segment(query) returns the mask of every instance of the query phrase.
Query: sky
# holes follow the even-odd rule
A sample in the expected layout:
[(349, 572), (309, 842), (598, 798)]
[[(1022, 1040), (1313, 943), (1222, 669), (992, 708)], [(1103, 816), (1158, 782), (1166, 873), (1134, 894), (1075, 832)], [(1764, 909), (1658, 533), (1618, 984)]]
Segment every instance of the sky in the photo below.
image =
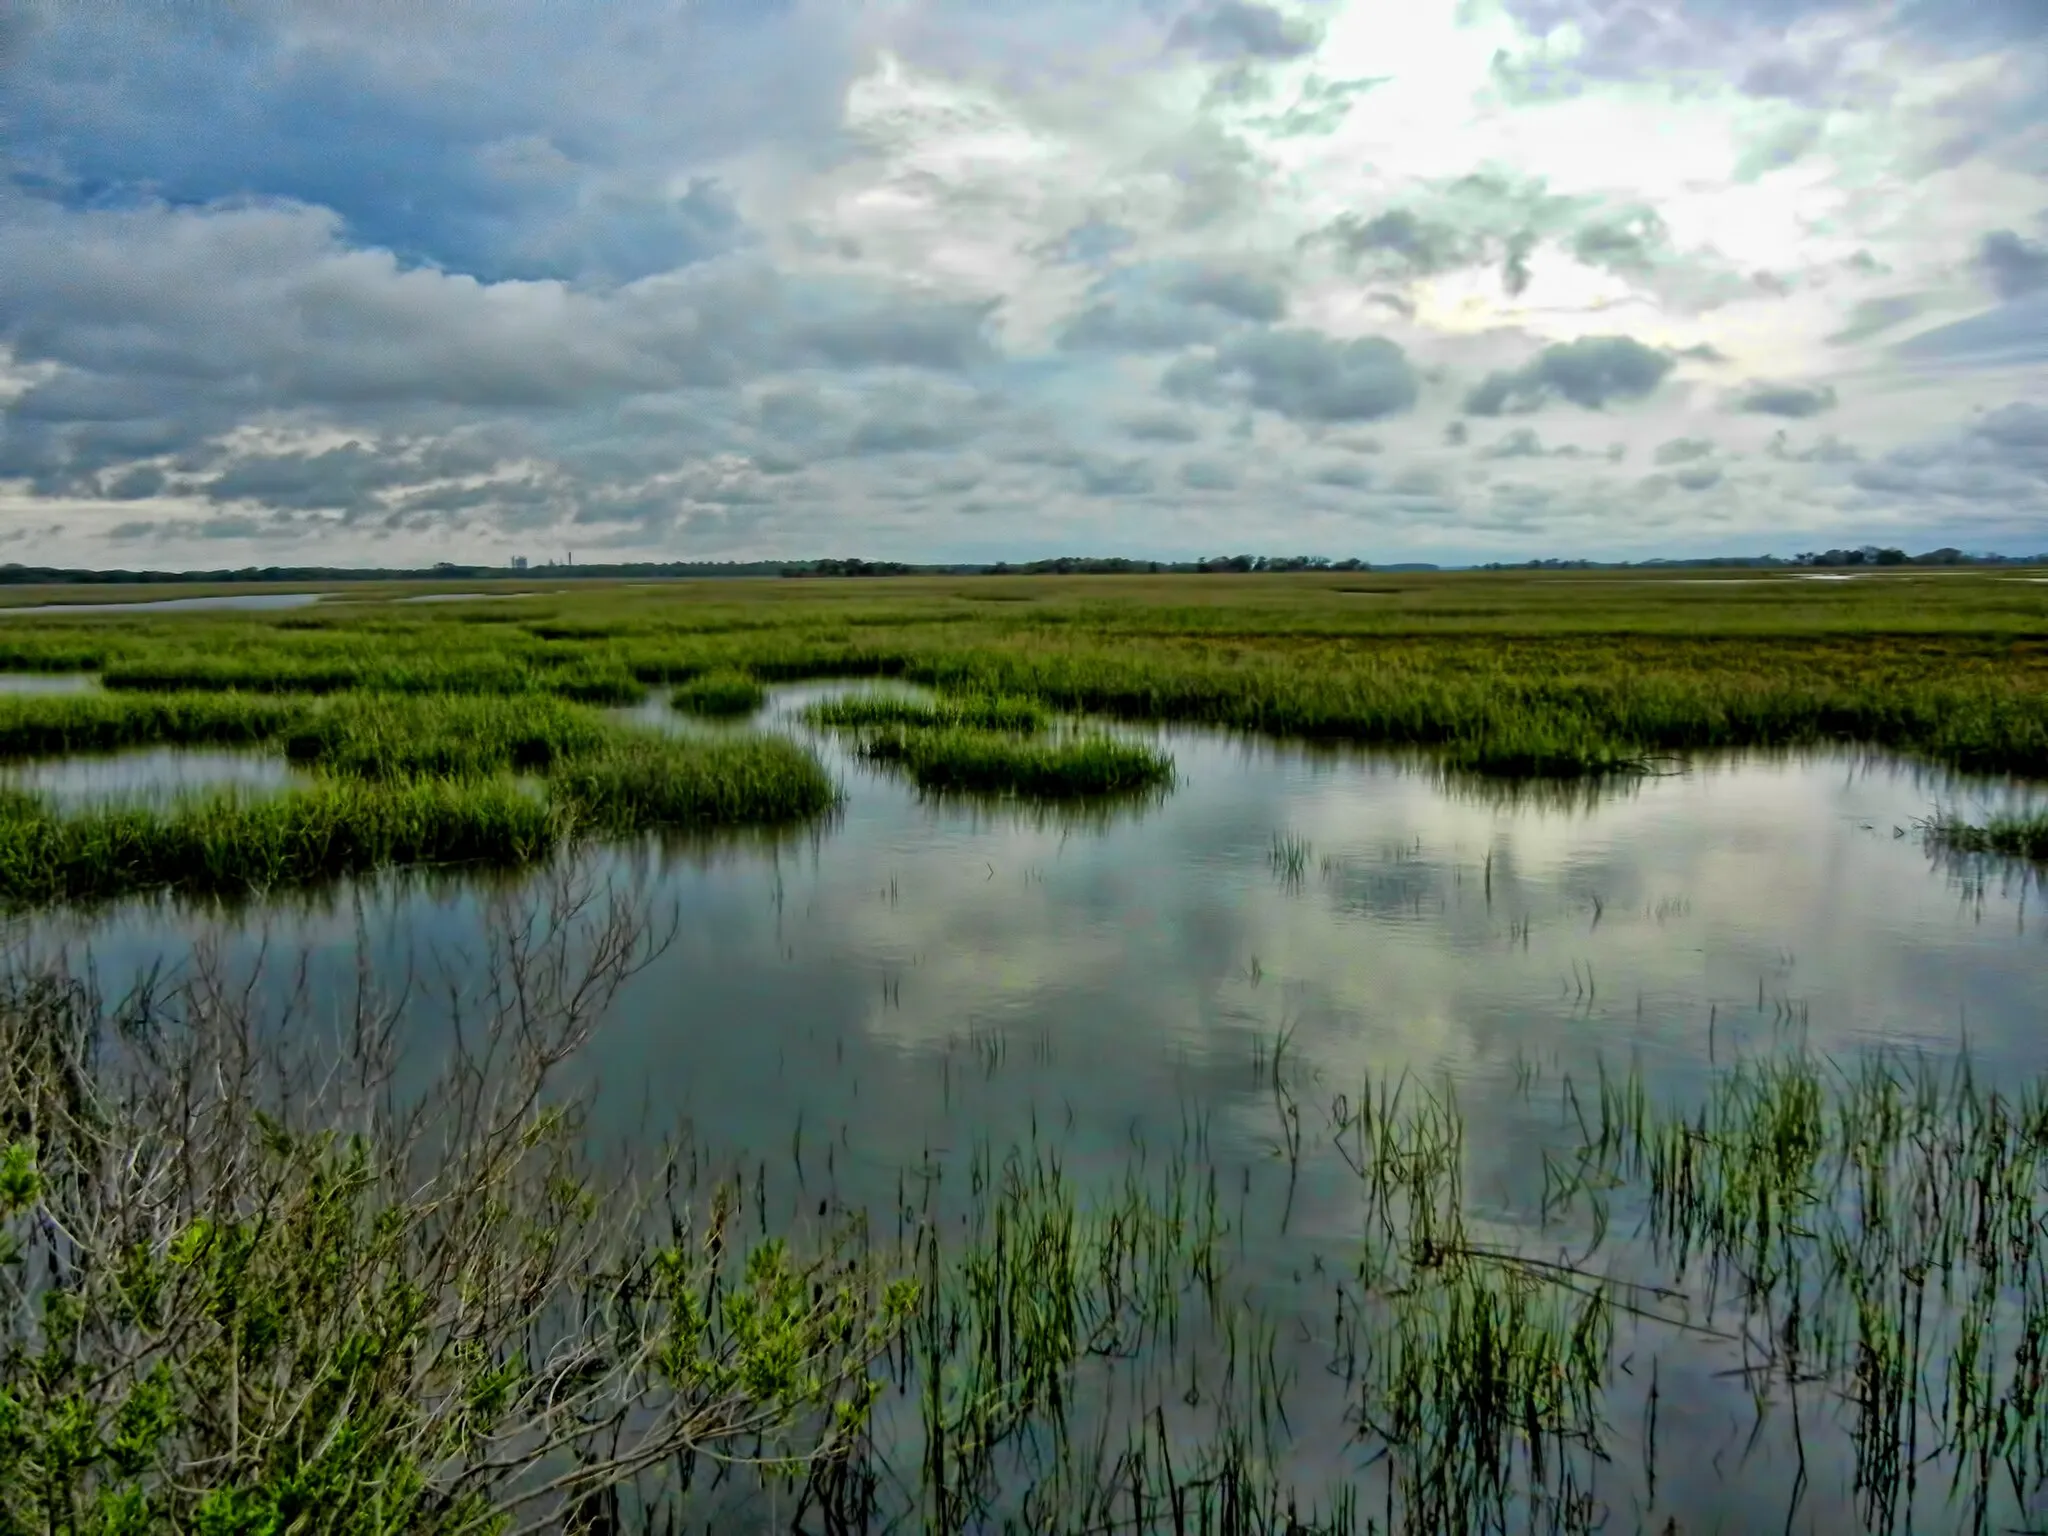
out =
[(1869, 543), (2033, 553), (2048, 548), (2048, 0), (541, 0), (15, 1), (0, 43), (0, 562), (134, 567), (823, 557), (955, 561), (1101, 555), (1317, 554), (1387, 563), (1779, 553)]

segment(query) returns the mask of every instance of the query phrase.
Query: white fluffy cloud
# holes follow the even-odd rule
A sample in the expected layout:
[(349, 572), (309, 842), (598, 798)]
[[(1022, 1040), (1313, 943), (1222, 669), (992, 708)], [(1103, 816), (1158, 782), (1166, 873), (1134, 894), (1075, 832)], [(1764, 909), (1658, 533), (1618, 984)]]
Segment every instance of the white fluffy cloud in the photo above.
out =
[(657, 558), (849, 553), (926, 559), (1313, 549), (1380, 560), (1747, 551), (1840, 540), (2035, 547), (2048, 481), (2031, 415), (2048, 368), (2048, 75), (2024, 12), (1986, 4), (1970, 29), (1836, 0), (1425, 0), (1393, 10), (1361, 0), (1063, 0), (1024, 9), (971, 0), (610, 7), (601, 26), (522, 0), (482, 37), (457, 7), (248, 6), (201, 39), (154, 7), (32, 8), (6, 66), (17, 98), (0, 195), (0, 532), (11, 558), (92, 563), (482, 559), (573, 545)]

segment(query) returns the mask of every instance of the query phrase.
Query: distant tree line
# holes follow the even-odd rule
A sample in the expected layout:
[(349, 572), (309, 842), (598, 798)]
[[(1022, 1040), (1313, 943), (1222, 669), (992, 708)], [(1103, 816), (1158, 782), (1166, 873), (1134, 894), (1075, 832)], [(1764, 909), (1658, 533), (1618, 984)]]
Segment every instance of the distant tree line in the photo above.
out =
[(1769, 555), (1646, 560), (1634, 562), (1600, 562), (1581, 559), (1539, 559), (1522, 562), (1494, 562), (1475, 568), (1486, 570), (1577, 570), (1584, 569), (1870, 567), (1926, 566), (2035, 566), (2048, 564), (2048, 554), (2025, 556), (1967, 553), (1951, 546), (1911, 556), (1902, 548), (1873, 546), (1800, 553), (1788, 558)]
[[(1235, 554), (1185, 561), (1069, 556), (1019, 562), (945, 564), (839, 558), (798, 561), (688, 561), (557, 564), (520, 567), (442, 562), (426, 567), (255, 566), (206, 570), (110, 570), (12, 564), (0, 565), (0, 586), (37, 584), (314, 583), (421, 580), (490, 582), (535, 580), (766, 577), (807, 578), (997, 575), (1245, 574), (1303, 572), (1424, 572), (1440, 570), (1438, 565), (1417, 562), (1374, 565), (1358, 558)], [(1490, 563), (1473, 568), (1484, 570), (1535, 570), (2048, 565), (2048, 554), (2027, 557), (1968, 553), (1950, 546), (1911, 556), (1901, 548), (1872, 546), (1800, 553), (1789, 558), (1770, 555), (1656, 559), (1612, 562), (1555, 558)]]
[[(1371, 565), (1357, 558), (1338, 560), (1317, 556), (1273, 556), (1231, 555), (1181, 562), (1109, 557), (1060, 557), (1024, 562), (998, 562), (986, 565), (935, 566), (852, 559), (828, 559), (785, 565), (781, 574), (791, 577), (850, 577), (934, 574), (1039, 575), (1087, 575), (1255, 573), (1371, 570)], [(1437, 569), (1433, 566), (1406, 566), (1398, 569)]]

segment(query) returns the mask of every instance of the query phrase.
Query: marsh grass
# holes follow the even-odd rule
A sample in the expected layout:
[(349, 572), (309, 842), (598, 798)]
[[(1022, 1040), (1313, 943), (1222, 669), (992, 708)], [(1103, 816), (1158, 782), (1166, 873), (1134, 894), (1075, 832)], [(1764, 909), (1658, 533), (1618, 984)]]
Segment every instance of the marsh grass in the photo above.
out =
[(398, 614), (382, 603), (314, 615), (12, 621), (1, 641), (24, 667), (103, 664), (110, 687), (149, 691), (550, 693), (589, 703), (629, 702), (641, 687), (736, 670), (769, 682), (854, 676), (903, 678), (955, 694), (1027, 699), (1043, 710), (1212, 725), (1292, 737), (1420, 749), (1461, 770), (1515, 777), (1629, 774), (1677, 753), (1846, 742), (1890, 748), (1970, 770), (2048, 774), (2048, 603), (2039, 587), (1975, 575), (1843, 582), (1682, 583), (1638, 577), (1472, 573), (1387, 579), (1383, 596), (1361, 604), (1335, 578), (831, 582), (585, 588), (537, 599), (524, 623), (478, 623), (458, 605)]
[(1172, 758), (1152, 748), (1103, 735), (1078, 735), (1044, 741), (963, 727), (923, 729), (896, 727), (864, 736), (857, 747), (862, 757), (902, 767), (921, 789), (942, 793), (1009, 794), (1041, 799), (1122, 795), (1171, 782)]
[(717, 670), (694, 678), (675, 689), (671, 695), (671, 706), (688, 713), (709, 717), (730, 717), (750, 715), (760, 709), (766, 700), (766, 690), (758, 680), (748, 674), (734, 670)]
[(659, 733), (617, 731), (600, 751), (578, 756), (555, 769), (547, 779), (550, 800), (585, 826), (611, 833), (640, 831), (661, 826), (792, 823), (818, 816), (837, 803), (838, 789), (813, 756), (790, 740), (766, 735), (689, 739)]
[(1997, 855), (2048, 863), (2048, 812), (1996, 816), (1982, 823), (1973, 823), (1950, 814), (1931, 818), (1924, 828), (1929, 840), (1938, 847), (1956, 853)]
[(202, 692), (138, 697), (102, 693), (0, 696), (0, 758), (16, 759), (167, 745), (249, 746), (267, 742), (305, 716), (302, 703), (231, 693)]
[(1283, 885), (1291, 889), (1297, 889), (1304, 883), (1313, 855), (1313, 847), (1308, 839), (1298, 834), (1275, 831), (1268, 861)]
[(394, 781), (335, 779), (273, 798), (217, 794), (160, 808), (96, 808), (67, 814), (23, 797), (0, 802), (0, 902), (13, 907), (92, 902), (163, 889), (199, 894), (237, 895), (350, 875), (396, 864), (527, 864), (560, 845), (566, 829), (551, 806), (507, 780), (411, 778)]
[(988, 731), (1037, 732), (1049, 722), (1046, 710), (1027, 698), (976, 694), (952, 694), (929, 700), (870, 692), (857, 692), (809, 704), (803, 717), (815, 725), (851, 729), (890, 727), (963, 728)]
[[(687, 742), (618, 726), (587, 707), (544, 692), (509, 695), (348, 693), (300, 697), (225, 692), (0, 697), (0, 757), (27, 758), (165, 745), (268, 746), (321, 774), (312, 787), (260, 801), (220, 793), (161, 808), (104, 807), (66, 812), (34, 796), (10, 795), (0, 806), (0, 902), (16, 907), (104, 899), (160, 888), (212, 894), (241, 893), (355, 874), (390, 864), (519, 864), (545, 857), (571, 839), (679, 827), (784, 826), (830, 809), (838, 792), (813, 755), (780, 737)], [(519, 773), (540, 775), (544, 794), (512, 782)]]
[(547, 696), (345, 694), (301, 711), (282, 739), (286, 756), (329, 772), (384, 778), (413, 775), (448, 776), (547, 771), (559, 762), (599, 751), (612, 739), (613, 728), (591, 709)]

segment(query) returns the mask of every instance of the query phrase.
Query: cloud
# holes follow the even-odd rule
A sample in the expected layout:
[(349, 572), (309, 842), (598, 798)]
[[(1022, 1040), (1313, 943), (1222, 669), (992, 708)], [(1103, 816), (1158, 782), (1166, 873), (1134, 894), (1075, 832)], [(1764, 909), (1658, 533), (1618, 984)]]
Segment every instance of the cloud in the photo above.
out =
[(1110, 497), (1143, 493), (1153, 489), (1154, 477), (1150, 466), (1144, 459), (1129, 458), (1118, 460), (1091, 459), (1081, 465), (1078, 471), (1083, 491), (1089, 496)]
[(1849, 324), (1825, 337), (1829, 345), (1849, 345), (1893, 329), (1921, 314), (1928, 305), (1927, 296), (1919, 294), (1896, 294), (1858, 301), (1850, 312)]
[(1710, 439), (1696, 438), (1680, 438), (1666, 441), (1656, 448), (1653, 457), (1657, 465), (1671, 465), (1687, 463), (1709, 456), (1715, 451), (1715, 445)]
[[(0, 147), (0, 539), (92, 564), (117, 531), (163, 562), (476, 560), (574, 542), (627, 553), (954, 558), (1349, 544), (1369, 527), (1378, 558), (1491, 559), (1536, 553), (1639, 554), (1857, 537), (1847, 520), (1977, 548), (2045, 513), (2030, 416), (2048, 361), (2048, 164), (2038, 0), (1885, 0), (1514, 0), (1412, 7), (1393, 25), (1360, 0), (836, 4), (833, 0), (624, 0), (595, 10), (504, 0), (483, 29), (456, 0), (379, 7), (374, 26), (338, 0), (248, 0), (192, 18), (133, 0), (83, 7), (28, 0), (31, 25), (7, 29), (8, 128)], [(1714, 400), (1733, 410), (1723, 449), (1673, 461)], [(1596, 444), (1524, 412), (1622, 411)], [(1838, 392), (1861, 450), (1817, 429)], [(1654, 466), (1665, 501), (1648, 511), (1638, 476)]]
[(1181, 467), (1178, 478), (1183, 486), (1200, 491), (1221, 492), (1233, 490), (1239, 485), (1239, 476), (1236, 470), (1216, 460), (1191, 460)]
[(1990, 444), (2019, 456), (2039, 458), (2048, 465), (2048, 407), (2022, 402), (2007, 405), (1987, 414), (1974, 428), (1975, 435)]
[(1626, 336), (1592, 336), (1547, 347), (1520, 369), (1493, 372), (1467, 395), (1464, 407), (1468, 414), (1493, 417), (1507, 410), (1534, 411), (1556, 396), (1587, 409), (1602, 409), (1611, 401), (1635, 401), (1650, 395), (1675, 366), (1672, 357)]
[(1319, 332), (1294, 327), (1257, 331), (1231, 340), (1209, 357), (1184, 358), (1169, 369), (1162, 382), (1169, 395), (1220, 401), (1238, 395), (1255, 407), (1303, 422), (1372, 421), (1411, 409), (1419, 395), (1419, 378), (1401, 346), (1382, 337), (1365, 337), (1341, 341)]
[(1808, 418), (1833, 408), (1837, 402), (1837, 394), (1832, 385), (1808, 385), (1754, 381), (1727, 396), (1727, 408), (1738, 413), (1762, 414), (1793, 418)]
[(1170, 47), (1192, 51), (1214, 61), (1237, 62), (1249, 60), (1278, 61), (1297, 58), (1314, 50), (1320, 30), (1255, 0), (1213, 0), (1181, 16), (1168, 36)]
[(1841, 464), (1858, 462), (1863, 458), (1860, 450), (1829, 433), (1803, 449), (1795, 449), (1790, 446), (1786, 432), (1781, 428), (1766, 446), (1766, 451), (1770, 456), (1783, 462), (1798, 463)]
[(1669, 228), (1653, 208), (1637, 207), (1589, 222), (1579, 229), (1570, 243), (1574, 255), (1585, 264), (1626, 272), (1648, 271), (1669, 241)]
[(1979, 246), (1975, 260), (2000, 299), (2011, 300), (2048, 287), (2048, 243), (2028, 242), (2008, 228), (1986, 233)]
[(1344, 212), (1304, 238), (1303, 245), (1328, 247), (1353, 270), (1387, 279), (1413, 281), (1467, 268), (1497, 267), (1504, 292), (1516, 297), (1528, 290), (1537, 253), (1550, 248), (1560, 249), (1582, 265), (1638, 278), (1661, 278), (1672, 261), (1669, 229), (1661, 215), (1648, 205), (1585, 194), (1552, 193), (1545, 179), (1485, 170), (1427, 182), (1412, 205), (1388, 207), (1369, 216)]
[(1373, 262), (1380, 268), (1427, 276), (1479, 260), (1481, 248), (1446, 222), (1426, 220), (1408, 209), (1392, 209), (1363, 220), (1354, 215), (1342, 215), (1329, 226), (1324, 236), (1353, 258)]
[(1200, 427), (1184, 416), (1163, 412), (1148, 412), (1123, 417), (1118, 424), (1125, 435), (1139, 441), (1182, 444), (1198, 441), (1203, 436)]
[(1877, 460), (1856, 465), (1849, 473), (1851, 485), (1872, 508), (1914, 507), (1923, 518), (1931, 507), (1949, 510), (1954, 517), (2002, 531), (2009, 537), (2037, 533), (2042, 517), (2048, 517), (2048, 411), (2030, 402), (2012, 402), (1984, 414), (1962, 430), (1932, 436), (1893, 450)]
[(1891, 351), (1898, 360), (1914, 366), (1936, 365), (1956, 369), (2001, 369), (2030, 367), (2048, 363), (2048, 290), (2041, 290), (2008, 301), (1994, 309), (1915, 334), (1896, 344)]
[(1375, 477), (1368, 467), (1352, 462), (1340, 462), (1319, 466), (1311, 472), (1309, 478), (1317, 484), (1350, 489), (1365, 489), (1372, 485)]
[(1201, 266), (1182, 275), (1170, 283), (1168, 293), (1184, 303), (1209, 306), (1241, 319), (1262, 323), (1272, 323), (1283, 319), (1287, 309), (1286, 295), (1277, 283), (1240, 270), (1217, 266)]
[(454, 444), (430, 444), (423, 449), (402, 442), (372, 444), (353, 441), (322, 452), (257, 453), (235, 459), (217, 474), (196, 480), (192, 489), (214, 502), (246, 502), (277, 510), (342, 512), (353, 517), (382, 511), (384, 493), (395, 488), (483, 473), (495, 467), (495, 455), (465, 450)]

